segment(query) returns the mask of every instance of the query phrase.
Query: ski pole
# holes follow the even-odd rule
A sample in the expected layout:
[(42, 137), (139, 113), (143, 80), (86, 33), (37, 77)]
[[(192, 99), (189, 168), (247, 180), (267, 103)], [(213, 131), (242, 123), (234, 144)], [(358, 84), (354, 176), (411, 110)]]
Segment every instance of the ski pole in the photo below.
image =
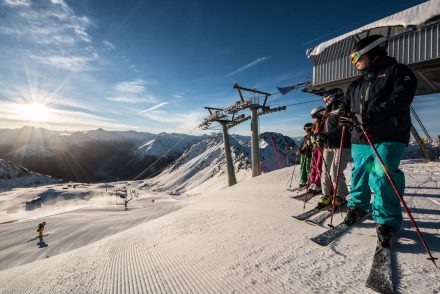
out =
[(273, 146), (275, 155), (276, 155), (276, 157), (280, 170), (282, 167), (282, 166), (278, 153), (275, 142), (273, 137), (271, 136)]
[[(307, 196), (309, 192), (310, 185), (311, 179), (310, 180), (311, 176), (310, 174), (311, 172), (311, 166), (309, 171), (308, 178), (306, 189), (306, 192), (304, 196), (304, 200), (303, 211), (305, 208), (307, 200)], [(313, 151), (312, 149), (311, 160), (311, 165), (312, 165), (314, 161), (314, 156)]]
[(365, 130), (362, 124), (358, 124), (361, 129), (365, 137), (372, 148), (384, 171), (395, 192), (406, 212), (421, 241), (423, 246), (424, 246), (425, 250), (429, 257), (428, 260), (431, 260), (434, 264), (437, 269), (437, 266), (435, 260), (438, 259), (433, 257), (429, 249), (427, 244), (424, 239), (414, 219), (402, 196), (398, 190), (393, 179), (392, 179), (391, 175), (379, 154), (377, 150), (366, 131)]
[[(321, 178), (321, 171), (319, 170), (318, 163), (317, 159), (313, 157), (313, 150), (312, 152), (312, 166), (314, 162), (315, 163), (316, 170), (319, 178)], [(305, 206), (308, 199), (307, 197), (308, 195), (308, 186), (306, 194), (304, 198), (304, 208), (305, 210)], [(318, 154), (321, 151), (319, 145), (316, 145), (318, 146), (314, 148), (318, 148)], [(309, 175), (309, 183), (310, 181), (310, 173)], [(314, 158), (314, 161), (313, 160)], [(311, 171), (310, 172), (311, 174)]]
[(332, 221), (333, 221), (334, 210), (335, 202), (337, 195), (339, 181), (340, 173), (341, 162), (343, 146), (345, 133), (345, 126), (343, 126), (342, 129), (340, 145), (338, 157), (338, 163), (336, 179), (335, 187), (332, 201), (332, 205), (330, 222), (329, 227), (333, 227)]
[[(330, 169), (329, 169), (327, 164), (324, 158), (323, 150), (322, 152), (320, 148), (318, 149), (321, 155), (322, 160), (324, 165), (324, 167), (328, 175), (329, 179), (331, 183), (331, 188), (330, 186), (331, 192), (333, 194), (335, 190), (334, 185), (334, 183), (330, 173)], [(321, 172), (320, 175), (320, 179), (322, 175), (322, 173)]]
[(294, 157), (294, 165), (292, 174), (290, 180), (289, 188), (291, 188), (292, 182), (293, 182), (293, 178), (295, 173), (296, 164), (296, 160), (297, 156), (295, 152)]

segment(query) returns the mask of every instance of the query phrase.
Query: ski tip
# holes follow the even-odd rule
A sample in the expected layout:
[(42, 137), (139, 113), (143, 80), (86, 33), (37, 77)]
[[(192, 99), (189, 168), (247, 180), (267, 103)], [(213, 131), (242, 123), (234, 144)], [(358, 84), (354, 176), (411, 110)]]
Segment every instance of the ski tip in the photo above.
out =
[(319, 238), (315, 237), (311, 238), (310, 240), (319, 245), (323, 247), (328, 246), (326, 245), (330, 244), (324, 241)]
[(310, 225), (316, 225), (314, 226), (319, 225), (311, 220), (307, 220), (309, 219), (305, 220), (306, 223)]

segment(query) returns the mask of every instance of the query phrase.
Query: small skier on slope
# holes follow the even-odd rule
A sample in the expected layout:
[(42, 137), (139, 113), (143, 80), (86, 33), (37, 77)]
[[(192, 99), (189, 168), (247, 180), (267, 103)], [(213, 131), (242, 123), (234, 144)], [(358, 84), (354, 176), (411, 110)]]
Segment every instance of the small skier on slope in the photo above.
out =
[[(361, 123), (371, 138), (397, 186), (398, 191), (403, 194), (405, 186), (405, 180), (403, 172), (399, 168), (399, 164), (409, 143), (411, 123), (410, 108), (417, 86), (417, 80), (412, 71), (406, 66), (397, 62), (394, 58), (387, 56), (387, 39), (380, 35), (371, 35), (354, 44), (350, 57), (352, 62), (362, 75), (350, 85), (344, 98), (341, 107), (340, 124), (353, 126)], [(389, 247), (391, 239), (400, 227), (402, 221), (401, 206), (397, 197), (370, 145), (359, 128), (353, 127), (351, 139), (354, 165), (351, 174), (351, 186), (350, 193), (351, 197), (348, 203), (349, 210), (345, 218), (345, 223), (350, 225), (364, 216), (370, 208), (376, 224), (376, 229), (379, 243), (385, 247)], [(371, 193), (370, 188), (374, 191), (374, 199), (370, 207)]]
[(43, 222), (39, 224), (36, 231), (37, 231), (38, 235), (39, 241), (42, 242), (44, 233), (44, 230), (46, 223), (44, 220)]

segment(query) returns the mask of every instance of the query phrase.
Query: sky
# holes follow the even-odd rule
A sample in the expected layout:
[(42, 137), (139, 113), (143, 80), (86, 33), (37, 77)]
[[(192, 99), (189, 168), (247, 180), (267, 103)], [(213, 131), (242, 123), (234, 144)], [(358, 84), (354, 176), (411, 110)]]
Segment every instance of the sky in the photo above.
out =
[[(306, 49), (363, 25), (416, 5), (424, 1), (373, 0), (366, 2), (340, 1), (159, 1), (27, 0), (0, 0), (0, 115), (2, 128), (17, 128), (28, 125), (71, 131), (97, 129), (198, 134), (203, 133), (198, 126), (208, 114), (205, 106), (223, 108), (233, 104), (240, 99), (232, 83), (270, 93), (277, 92), (276, 86), (289, 86), (312, 78), (312, 65), (305, 54)], [(322, 103), (314, 102), (286, 108), (287, 110), (260, 117), (260, 132), (270, 131), (292, 136), (302, 136), (302, 126), (310, 120), (309, 111)], [(440, 119), (438, 115), (439, 94), (415, 97), (413, 105), (433, 136), (440, 134)], [(320, 97), (298, 91), (293, 91), (286, 95), (274, 95), (269, 98), (269, 105), (274, 107), (315, 100)], [(230, 132), (250, 136), (250, 121), (232, 128)], [(203, 132), (216, 132), (220, 128), (213, 125), (213, 129)]]

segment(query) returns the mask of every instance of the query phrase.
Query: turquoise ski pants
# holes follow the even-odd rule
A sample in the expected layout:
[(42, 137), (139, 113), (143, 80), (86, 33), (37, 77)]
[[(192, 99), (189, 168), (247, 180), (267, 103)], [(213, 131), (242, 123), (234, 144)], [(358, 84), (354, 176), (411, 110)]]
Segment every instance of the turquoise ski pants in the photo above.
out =
[[(351, 186), (350, 193), (351, 197), (348, 203), (348, 207), (358, 207), (364, 210), (371, 209), (373, 219), (378, 223), (391, 226), (398, 230), (402, 221), (402, 211), (400, 202), (382, 167), (373, 150), (370, 145), (352, 144), (352, 156), (354, 163), (351, 173)], [(404, 143), (390, 142), (374, 144), (384, 163), (387, 167), (401, 195), (403, 196), (405, 185), (405, 180), (403, 172), (399, 168), (399, 163), (404, 154), (406, 147)], [(374, 190), (374, 198), (370, 208), (371, 190)]]

